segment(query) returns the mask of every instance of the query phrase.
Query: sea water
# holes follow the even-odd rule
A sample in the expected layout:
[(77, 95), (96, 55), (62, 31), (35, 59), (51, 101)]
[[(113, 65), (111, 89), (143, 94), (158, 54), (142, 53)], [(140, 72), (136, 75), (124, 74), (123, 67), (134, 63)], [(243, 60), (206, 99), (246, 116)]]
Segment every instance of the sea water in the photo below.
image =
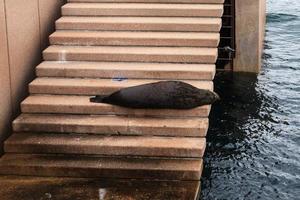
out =
[(208, 136), (208, 144), (205, 156), (205, 167), (202, 180), (202, 191), (201, 198), (206, 199), (233, 199), (292, 200), (300, 200), (300, 0), (268, 0), (265, 48), (263, 58), (263, 67), (258, 77), (244, 74), (218, 74), (215, 83), (217, 92), (221, 95), (222, 101), (214, 105), (210, 118), (211, 124)]

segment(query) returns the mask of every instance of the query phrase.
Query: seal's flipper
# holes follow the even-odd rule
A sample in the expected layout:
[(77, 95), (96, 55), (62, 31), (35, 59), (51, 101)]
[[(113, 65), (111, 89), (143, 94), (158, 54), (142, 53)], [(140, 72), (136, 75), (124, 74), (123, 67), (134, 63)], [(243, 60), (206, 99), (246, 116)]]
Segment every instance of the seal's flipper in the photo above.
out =
[(90, 102), (97, 103), (103, 103), (103, 102), (105, 98), (106, 97), (108, 96), (102, 95), (97, 95), (95, 96), (90, 98)]

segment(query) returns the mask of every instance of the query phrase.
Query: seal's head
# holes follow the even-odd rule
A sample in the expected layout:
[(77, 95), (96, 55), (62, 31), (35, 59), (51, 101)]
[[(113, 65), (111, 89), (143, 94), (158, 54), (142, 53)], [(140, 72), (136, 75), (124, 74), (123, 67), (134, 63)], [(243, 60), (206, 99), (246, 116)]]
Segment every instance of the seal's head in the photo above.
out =
[(215, 103), (215, 102), (220, 100), (220, 98), (218, 94), (209, 90), (201, 90), (201, 92), (199, 92), (198, 99), (199, 103), (203, 105), (209, 105)]

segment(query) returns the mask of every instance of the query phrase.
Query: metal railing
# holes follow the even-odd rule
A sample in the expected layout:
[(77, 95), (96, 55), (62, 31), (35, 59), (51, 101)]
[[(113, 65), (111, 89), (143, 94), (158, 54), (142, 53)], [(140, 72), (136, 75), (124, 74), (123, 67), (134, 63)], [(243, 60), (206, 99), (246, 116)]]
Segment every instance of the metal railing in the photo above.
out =
[(222, 26), (220, 34), (221, 34), (221, 38), (220, 43), (218, 48), (219, 52), (218, 60), (216, 65), (218, 70), (233, 70), (233, 59), (235, 56), (235, 0), (225, 0), (224, 7), (224, 13), (222, 17)]

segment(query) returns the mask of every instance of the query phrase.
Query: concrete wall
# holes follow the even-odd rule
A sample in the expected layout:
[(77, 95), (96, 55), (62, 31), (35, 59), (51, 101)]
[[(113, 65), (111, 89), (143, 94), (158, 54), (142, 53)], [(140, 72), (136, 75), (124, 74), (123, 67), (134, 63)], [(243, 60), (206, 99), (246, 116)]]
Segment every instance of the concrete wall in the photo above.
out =
[(34, 68), (41, 62), (42, 54), (42, 50), (47, 46), (49, 34), (54, 31), (54, 22), (60, 15), (60, 8), (65, 2), (65, 0), (0, 0), (0, 86), (0, 150), (2, 146), (2, 142), (10, 133), (10, 125), (12, 120), (18, 115), (20, 102), (27, 96), (27, 85), (34, 77)]
[(236, 57), (234, 61), (234, 71), (245, 72), (250, 72), (259, 73), (261, 66), (261, 58), (262, 54), (265, 31), (266, 9), (266, 0), (236, 0)]

